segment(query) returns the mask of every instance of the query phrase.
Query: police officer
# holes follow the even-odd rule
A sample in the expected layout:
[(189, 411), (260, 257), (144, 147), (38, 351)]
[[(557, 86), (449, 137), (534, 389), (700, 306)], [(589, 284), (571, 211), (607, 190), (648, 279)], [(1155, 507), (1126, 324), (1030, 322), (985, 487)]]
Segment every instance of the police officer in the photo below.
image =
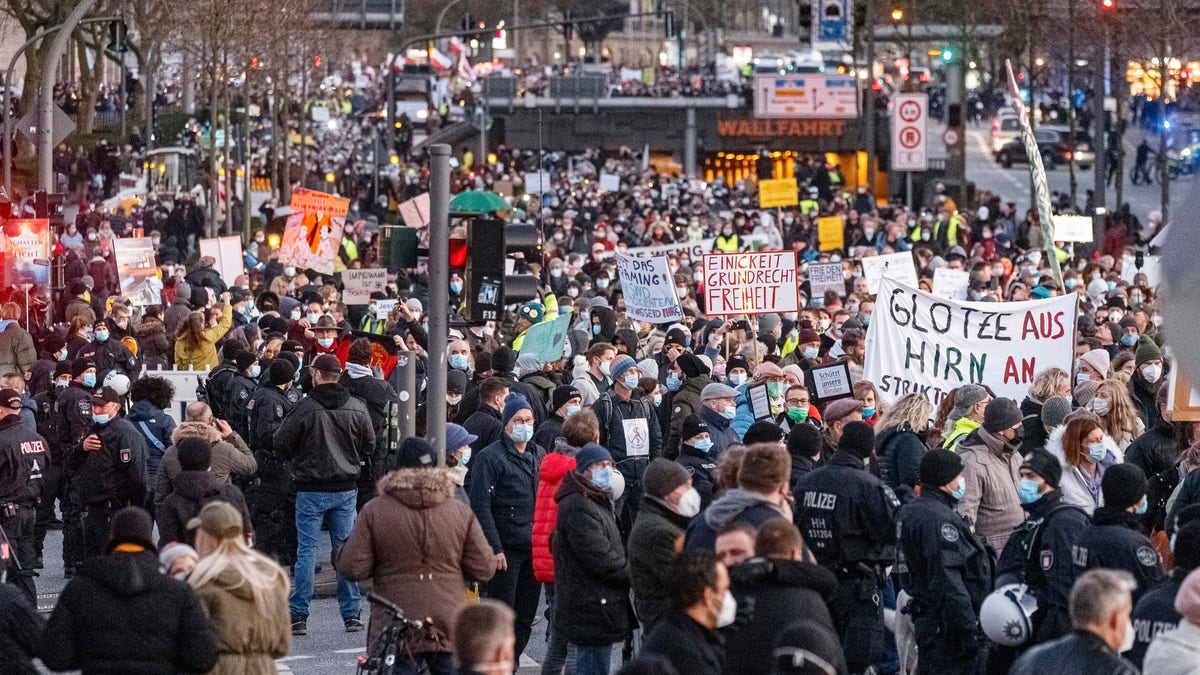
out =
[(94, 392), (91, 401), (93, 424), (91, 431), (82, 441), (82, 452), (75, 455), (80, 460), (74, 479), (83, 511), (84, 559), (103, 553), (107, 541), (111, 515), (123, 507), (143, 504), (148, 483), (146, 460), (147, 453), (144, 437), (130, 422), (119, 415), (123, 401), (122, 397), (110, 387), (104, 386)]
[(61, 509), (65, 512), (67, 508), (65, 497), (65, 480), (63, 465), (66, 448), (62, 445), (66, 425), (64, 417), (58, 410), (58, 396), (70, 386), (72, 362), (63, 361), (56, 364), (49, 388), (38, 393), (33, 397), (38, 434), (46, 441), (46, 462), (44, 467), (41, 494), (37, 507), (34, 535), (35, 562), (34, 569), (42, 569), (42, 554), (46, 532), (54, 525), (62, 527), (62, 521), (55, 522), (55, 501), (59, 502)]
[(1189, 507), (1180, 513), (1179, 521), (1191, 512), (1189, 519), (1185, 522), (1179, 522), (1176, 531), (1171, 536), (1170, 541), (1174, 559), (1174, 566), (1169, 577), (1159, 582), (1145, 591), (1133, 607), (1131, 618), (1135, 636), (1133, 647), (1122, 656), (1141, 669), (1148, 646), (1159, 634), (1177, 627), (1181, 620), (1181, 615), (1175, 608), (1175, 598), (1185, 579), (1192, 571), (1200, 567), (1200, 511), (1200, 507)]
[(796, 521), (818, 563), (830, 570), (839, 578), (837, 598), (830, 608), (844, 648), (849, 673), (865, 672), (882, 655), (885, 630), (881, 600), (886, 581), (886, 570), (895, 560), (895, 513), (899, 503), (892, 491), (866, 469), (865, 463), (871, 456), (874, 444), (874, 431), (862, 421), (846, 423), (838, 442), (838, 449), (826, 465), (807, 475), (800, 483), (796, 509)]
[(387, 429), (390, 407), (399, 401), (398, 394), (392, 386), (376, 376), (370, 366), (373, 348), (371, 340), (359, 338), (352, 342), (348, 350), (346, 368), (339, 381), (349, 391), (350, 395), (364, 403), (370, 416), (375, 434), (375, 445), (369, 458), (360, 458), (357, 505), (359, 509), (375, 495), (374, 482), (391, 468), (389, 457), (393, 444), (389, 443)]
[(912, 598), (908, 609), (914, 619), (914, 633), (920, 655), (917, 672), (943, 675), (974, 673), (985, 656), (984, 639), (978, 625), (979, 608), (992, 587), (993, 563), (987, 550), (954, 507), (966, 492), (962, 460), (953, 452), (935, 448), (922, 457), (919, 472), (921, 496), (901, 508), (898, 515), (899, 548), (903, 585)]
[(222, 360), (209, 374), (204, 383), (205, 398), (215, 417), (229, 421), (228, 412), (229, 391), (233, 378), (239, 371), (236, 362), (236, 356), (245, 350), (244, 346), (238, 342), (230, 340), (223, 345), (221, 353)]
[(1165, 576), (1157, 553), (1147, 536), (1142, 531), (1141, 518), (1148, 506), (1146, 495), (1148, 482), (1141, 468), (1132, 464), (1118, 464), (1108, 468), (1103, 475), (1101, 488), (1105, 505), (1095, 509), (1091, 525), (1082, 535), (1074, 550), (1073, 559), (1076, 575), (1095, 567), (1123, 570), (1132, 574), (1138, 586), (1133, 592), (1134, 603), (1151, 585)]
[(246, 493), (247, 501), (256, 530), (256, 548), (265, 554), (273, 556), (283, 565), (291, 564), (296, 554), (296, 534), (294, 520), (294, 485), (290, 463), (274, 451), (273, 436), (285, 417), (294, 405), (287, 395), (288, 391), (300, 389), (294, 383), (295, 374), (294, 355), (290, 360), (282, 355), (267, 368), (267, 382), (254, 391), (249, 407), (249, 443), (257, 464), (256, 478)]
[(1071, 630), (1068, 601), (1075, 574), (1071, 560), (1074, 547), (1091, 520), (1081, 508), (1065, 503), (1059, 487), (1062, 474), (1061, 463), (1052, 455), (1041, 449), (1032, 451), (1024, 460), (1019, 468), (1018, 497), (1028, 515), (1028, 519), (1014, 530), (1000, 556), (996, 573), (996, 587), (1014, 583), (1025, 583), (1038, 602), (1038, 611), (1032, 616), (1033, 628), (1031, 639), (1019, 648), (1005, 647), (993, 644), (988, 661), (988, 673), (1005, 673), (1022, 651), (1037, 644), (1060, 638)]
[(687, 416), (683, 422), (680, 432), (681, 440), (677, 462), (683, 466), (691, 476), (693, 486), (701, 498), (701, 509), (707, 508), (713, 499), (715, 490), (715, 478), (717, 470), (717, 464), (711, 453), (714, 445), (707, 423), (698, 415), (693, 414)]
[(261, 372), (257, 357), (254, 353), (247, 351), (240, 351), (235, 355), (234, 360), (236, 371), (228, 381), (227, 396), (224, 406), (227, 414), (223, 419), (227, 420), (232, 428), (236, 432), (243, 438), (249, 438), (248, 419), (249, 405), (257, 385), (257, 378)]
[[(291, 364), (294, 373), (293, 380), (293, 385), (284, 390), (284, 394), (291, 405), (295, 405), (304, 397), (304, 393), (299, 384), (299, 376), (303, 362), (302, 357), (283, 348), (280, 352), (276, 360), (282, 359)], [(285, 347), (289, 343), (285, 342)]]
[(105, 320), (101, 319), (93, 323), (94, 341), (82, 347), (75, 357), (89, 359), (96, 364), (98, 378), (102, 381), (111, 371), (116, 371), (127, 376), (131, 381), (140, 375), (140, 365), (137, 359), (125, 344), (118, 339), (113, 338)]
[(75, 566), (84, 560), (82, 511), (76, 473), (83, 460), (82, 442), (93, 426), (91, 396), (97, 381), (96, 364), (89, 359), (77, 358), (72, 363), (70, 384), (58, 396), (56, 409), (60, 416), (59, 443), (62, 454), (65, 500), (63, 513), (64, 527), (63, 552), (65, 577), (72, 578)]
[(10, 579), (24, 591), (32, 603), (36, 605), (35, 571), (33, 567), (36, 556), (34, 545), (35, 509), (40, 497), (44, 469), (46, 462), (46, 443), (40, 435), (24, 427), (20, 422), (21, 392), (13, 388), (0, 388), (0, 526), (7, 536), (10, 547), (15, 550), (16, 569), (9, 570)]

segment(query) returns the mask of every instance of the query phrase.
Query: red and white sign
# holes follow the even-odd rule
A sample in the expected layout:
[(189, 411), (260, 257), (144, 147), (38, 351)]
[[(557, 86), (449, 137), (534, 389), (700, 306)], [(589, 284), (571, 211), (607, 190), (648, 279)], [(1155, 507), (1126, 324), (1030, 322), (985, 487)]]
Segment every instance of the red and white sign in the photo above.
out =
[(788, 312), (798, 311), (797, 276), (797, 259), (795, 251), (763, 251), (754, 253), (706, 254), (703, 258), (704, 295), (706, 314), (710, 316)]
[(922, 93), (896, 94), (891, 125), (891, 143), (892, 149), (891, 166), (892, 170), (913, 171), (924, 171), (928, 169), (927, 135), (928, 107), (928, 95)]

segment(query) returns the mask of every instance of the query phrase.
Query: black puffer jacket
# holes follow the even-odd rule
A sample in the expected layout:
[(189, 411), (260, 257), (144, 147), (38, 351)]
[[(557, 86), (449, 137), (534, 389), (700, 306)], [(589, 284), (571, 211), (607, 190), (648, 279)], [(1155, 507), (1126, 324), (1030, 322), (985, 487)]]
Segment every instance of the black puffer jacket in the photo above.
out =
[(38, 642), (45, 622), (24, 594), (15, 584), (0, 584), (0, 659), (4, 672), (13, 675), (36, 675), (39, 671), (30, 660), (37, 654)]
[(39, 655), (46, 666), (55, 671), (82, 669), (83, 675), (173, 675), (177, 673), (205, 673), (217, 665), (218, 651), (208, 621), (193, 592), (185, 583), (163, 576), (158, 570), (158, 559), (153, 551), (98, 556), (84, 563), (63, 591), (42, 636)]
[(273, 442), (274, 448), (280, 455), (291, 459), (297, 491), (328, 492), (341, 492), (355, 489), (360, 469), (360, 460), (369, 456), (375, 445), (375, 436), (372, 423), (366, 407), (362, 402), (352, 398), (348, 390), (339, 383), (316, 385), (306, 398), (298, 403), (289, 413), (274, 435)]
[(1175, 447), (1174, 428), (1171, 423), (1162, 420), (1134, 441), (1124, 452), (1124, 462), (1139, 466), (1147, 477), (1154, 476), (1172, 467), (1178, 459)]
[(878, 435), (876, 444), (879, 461), (880, 478), (896, 495), (903, 504), (915, 498), (915, 487), (919, 481), (919, 470), (921, 461), (928, 450), (922, 438), (906, 423), (899, 427), (893, 427), (885, 430)]
[(567, 473), (555, 496), (559, 509), (551, 544), (555, 568), (556, 604), (554, 615), (555, 629), (563, 632), (570, 643), (598, 646), (608, 645), (621, 641), (628, 631), (631, 608), (629, 597), (630, 584), (627, 557), (608, 494), (584, 484), (584, 479), (573, 471)]
[(160, 542), (181, 542), (194, 545), (195, 533), (186, 529), (187, 523), (199, 514), (204, 505), (213, 501), (225, 501), (236, 507), (243, 516), (243, 532), (254, 532), (243, 493), (236, 486), (220, 484), (209, 471), (188, 470), (180, 472), (173, 480), (173, 491), (164, 499), (161, 511), (156, 512)]
[(1024, 456), (1036, 449), (1044, 449), (1048, 434), (1041, 420), (1041, 414), (1044, 403), (1027, 396), (1020, 404), (1020, 411), (1022, 415), (1023, 434), (1019, 452)]
[(1035, 647), (1023, 655), (1009, 671), (1009, 675), (1039, 675), (1052, 672), (1058, 675), (1136, 675), (1139, 671), (1124, 659), (1093, 633), (1085, 631), (1074, 631), (1063, 638)]

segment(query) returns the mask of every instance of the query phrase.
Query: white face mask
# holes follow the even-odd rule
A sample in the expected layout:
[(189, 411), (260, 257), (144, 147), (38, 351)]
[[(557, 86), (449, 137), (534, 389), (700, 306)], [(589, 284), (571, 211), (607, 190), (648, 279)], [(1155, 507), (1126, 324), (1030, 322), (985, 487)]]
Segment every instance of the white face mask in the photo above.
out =
[(600, 361), (600, 370), (603, 375), (607, 377), (610, 376), (610, 372), (611, 362), (607, 361)]
[(1158, 381), (1161, 376), (1161, 366), (1154, 364), (1150, 364), (1143, 367), (1141, 371), (1143, 376), (1147, 382), (1152, 384)]
[(723, 599), (717, 619), (716, 628), (722, 628), (731, 625), (736, 618), (737, 607), (737, 603), (731, 591), (727, 590)]
[(701, 507), (701, 496), (693, 486), (687, 490), (681, 497), (679, 503), (676, 508), (678, 514), (687, 518), (691, 518), (699, 514)]
[(1135, 639), (1135, 631), (1131, 621), (1127, 621), (1127, 624), (1124, 636), (1120, 647), (1118, 651), (1122, 653), (1128, 652), (1133, 648)]
[(1092, 404), (1093, 411), (1098, 415), (1104, 415), (1108, 413), (1110, 409), (1109, 401), (1098, 397), (1093, 399)]

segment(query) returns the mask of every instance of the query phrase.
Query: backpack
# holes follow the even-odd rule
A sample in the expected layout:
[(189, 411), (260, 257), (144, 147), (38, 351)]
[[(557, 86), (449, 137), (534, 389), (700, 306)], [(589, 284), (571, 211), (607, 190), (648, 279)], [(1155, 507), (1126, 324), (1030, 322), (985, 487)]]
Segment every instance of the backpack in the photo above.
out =
[(1021, 538), (1021, 545), (1024, 556), (1025, 563), (1022, 569), (1022, 576), (1021, 583), (1028, 585), (1035, 581), (1041, 580), (1043, 573), (1038, 557), (1040, 551), (1044, 524), (1049, 522), (1055, 514), (1068, 509), (1080, 509), (1075, 505), (1059, 504), (1052, 509), (1044, 516), (1035, 520), (1027, 520), (1015, 529), (1012, 536)]

